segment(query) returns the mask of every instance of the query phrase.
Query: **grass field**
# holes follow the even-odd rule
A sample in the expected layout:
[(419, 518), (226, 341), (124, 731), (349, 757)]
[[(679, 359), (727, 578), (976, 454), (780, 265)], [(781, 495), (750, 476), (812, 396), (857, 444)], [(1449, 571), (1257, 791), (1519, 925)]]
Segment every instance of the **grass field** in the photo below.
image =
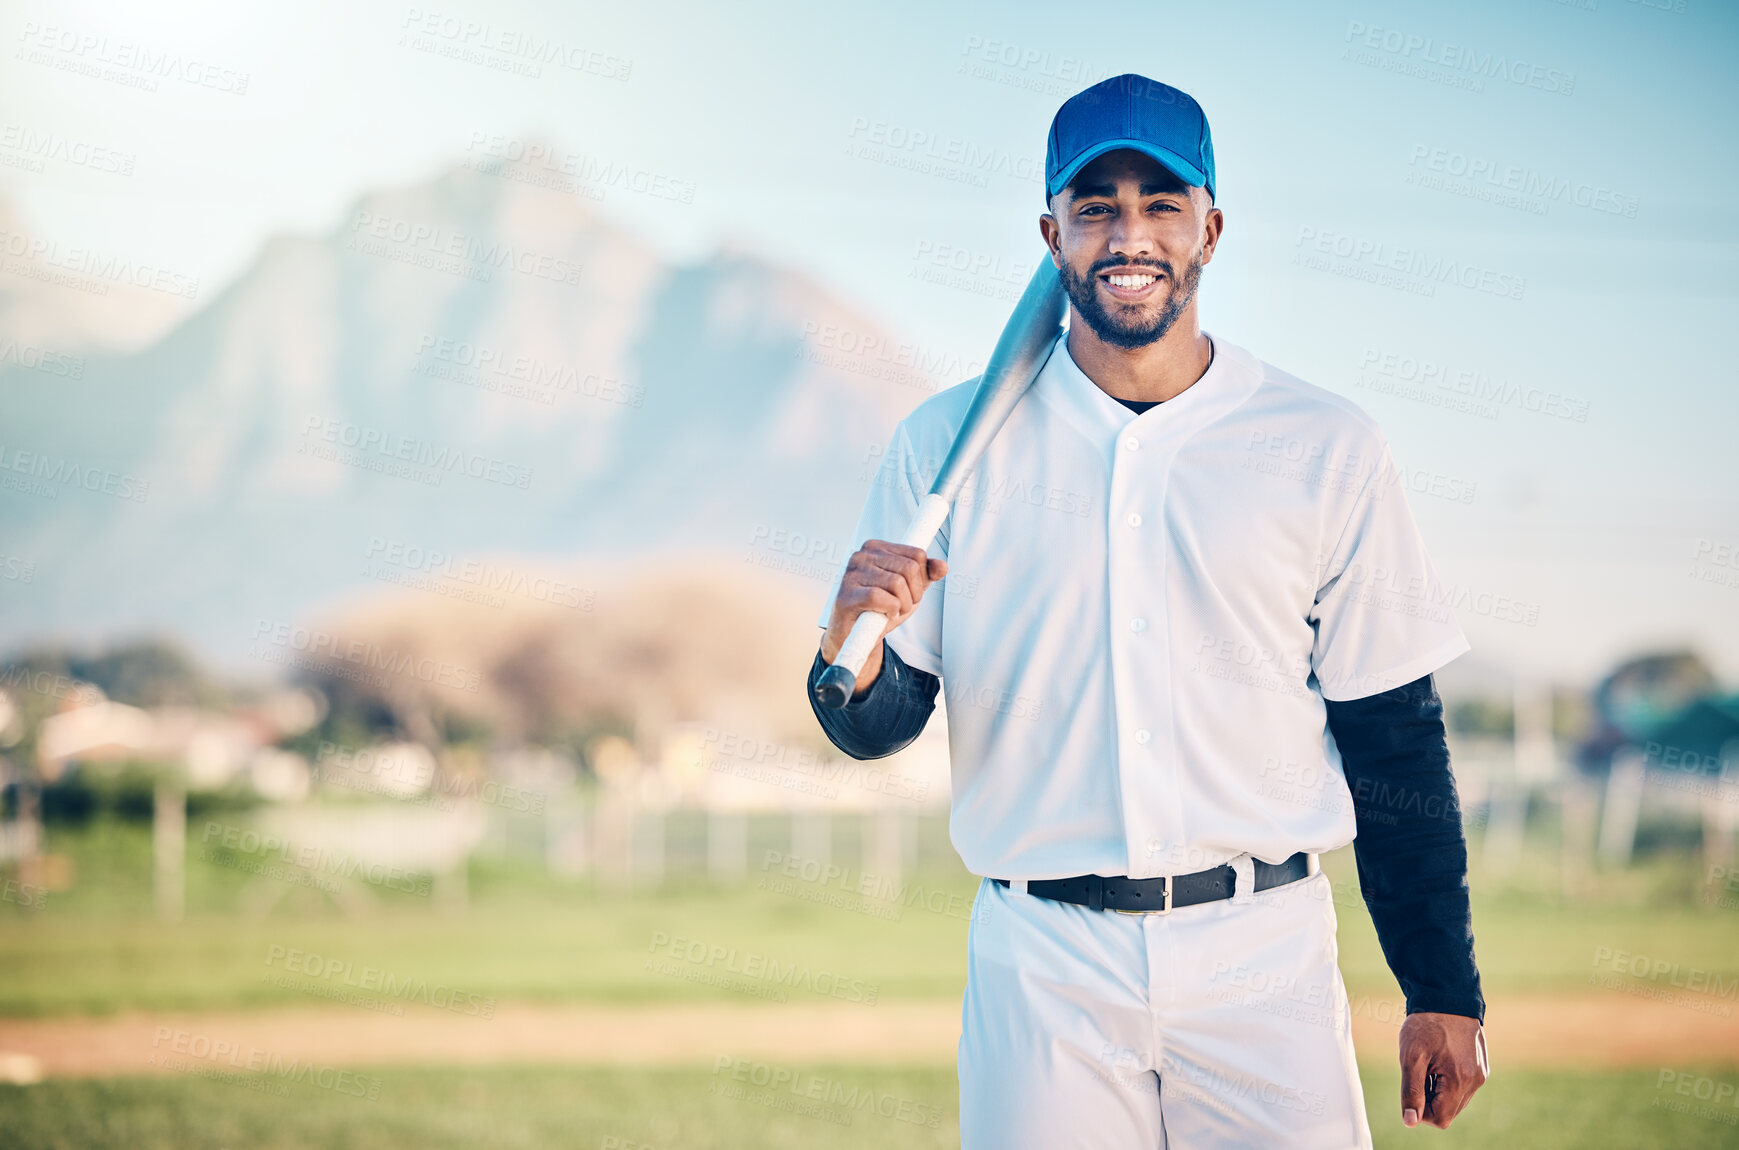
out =
[[(165, 926), (152, 916), (149, 837), (144, 827), (107, 823), (53, 837), (50, 849), (71, 859), (78, 880), (34, 909), (0, 902), (0, 1018), (53, 1019), (131, 1011), (357, 1010), (310, 993), (367, 968), (512, 1004), (735, 1004), (761, 1011), (752, 989), (706, 985), (648, 967), (654, 952), (678, 938), (829, 972), (874, 987), (878, 1002), (957, 1003), (963, 981), (965, 936), (976, 880), (934, 848), (894, 903), (864, 901), (839, 887), (786, 878), (753, 849), (747, 883), (722, 887), (679, 876), (656, 891), (613, 894), (548, 875), (537, 858), (501, 850), (471, 866), (462, 910), (426, 896), (370, 889), (366, 910), (189, 854), (187, 921)], [(344, 1082), (370, 1098), (247, 1074), (229, 1082), (184, 1072), (141, 1077), (55, 1078), (28, 1087), (0, 1086), (0, 1147), (256, 1148), (523, 1147), (566, 1146), (706, 1150), (716, 1147), (920, 1147), (957, 1145), (955, 1077), (950, 1065), (874, 1065), (853, 1045), (858, 1064), (788, 1065), (793, 1074), (818, 1075), (861, 1097), (904, 1099), (910, 1122), (847, 1109), (801, 1114), (760, 1097), (731, 1097), (706, 1063), (631, 1067), (495, 1063), (470, 1066), (357, 1064)], [(1537, 856), (1503, 881), (1474, 873), (1477, 947), (1488, 996), (1603, 994), (1588, 985), (1596, 954), (1626, 951), (1715, 974), (1730, 989), (1739, 978), (1739, 910), (1702, 904), (1693, 859), (1672, 856), (1597, 883), (1590, 897), (1570, 902), (1558, 893), (1554, 858)], [(1739, 1145), (1739, 1109), (1660, 1085), (1661, 1066), (1575, 1071), (1555, 1065), (1506, 1068), (1499, 1048), (1494, 1078), (1452, 1132), (1403, 1130), (1396, 1117), (1397, 1073), (1361, 1043), (1367, 1099), (1378, 1146), (1705, 1147)], [(1353, 883), (1350, 851), (1324, 860), (1336, 888), (1343, 970), (1352, 995), (1400, 1001)], [(1739, 1065), (1692, 1065), (1681, 1066), (1705, 1093), (1739, 1082)], [(241, 910), (263, 889), (270, 909), (250, 916)], [(313, 956), (338, 978), (306, 975)], [(792, 1006), (822, 997), (793, 988)]]
[[(40, 913), (7, 906), (0, 922), (0, 1017), (98, 1013), (127, 1009), (220, 1009), (308, 1003), (307, 994), (265, 980), (283, 970), (290, 951), (444, 984), (501, 1000), (647, 1002), (732, 998), (734, 994), (646, 969), (661, 940), (686, 939), (824, 970), (877, 986), (880, 999), (957, 1000), (963, 983), (966, 927), (976, 880), (958, 866), (932, 862), (908, 880), (905, 903), (871, 903), (828, 885), (784, 878), (753, 860), (746, 885), (718, 888), (692, 881), (630, 896), (601, 894), (588, 885), (555, 881), (534, 866), (497, 862), (474, 865), (468, 911), (442, 914), (424, 896), (383, 897), (369, 917), (349, 917), (314, 892), (290, 892), (266, 917), (247, 921), (234, 912), (246, 877), (216, 865), (189, 862), (189, 920), (167, 927), (150, 916), (148, 835), (139, 828), (108, 826), (88, 836), (62, 838), (82, 877), (74, 893), (51, 895)], [(1658, 894), (1669, 879), (1642, 874), (1615, 882), (1600, 900), (1571, 903), (1552, 892), (1474, 881), (1477, 952), (1487, 994), (1586, 991), (1597, 953), (1627, 951), (1714, 973), (1729, 985), (1739, 977), (1739, 912)], [(1399, 996), (1357, 892), (1349, 850), (1324, 861), (1336, 884), (1342, 967), (1350, 992), (1382, 999)]]
[[(620, 1070), (501, 1066), (484, 1069), (370, 1071), (381, 1087), (374, 1101), (301, 1086), (288, 1099), (211, 1080), (184, 1078), (52, 1082), (29, 1088), (0, 1087), (0, 1142), (17, 1150), (57, 1150), (107, 1145), (137, 1150), (366, 1150), (566, 1147), (671, 1150), (815, 1150), (958, 1146), (954, 1071), (950, 1066), (900, 1070), (826, 1065), (790, 1068), (801, 1082), (813, 1075), (844, 1088), (835, 1098), (875, 1099), (869, 1106), (830, 1105), (815, 1113), (793, 1113), (765, 1103), (796, 1099), (789, 1091), (728, 1097), (710, 1067)], [(1363, 1068), (1376, 1147), (1492, 1147), (1561, 1150), (1606, 1147), (1694, 1150), (1735, 1145), (1735, 1126), (1696, 1114), (1675, 1113), (1654, 1103), (1676, 1097), (1649, 1071), (1591, 1074), (1520, 1072), (1497, 1075), (1450, 1131), (1403, 1129), (1394, 1113), (1398, 1078), (1386, 1069)], [(1739, 1079), (1739, 1068), (1703, 1068), (1703, 1073), (1728, 1083)], [(878, 1107), (896, 1115), (903, 1099), (908, 1120), (876, 1114)], [(1730, 1104), (1722, 1116), (1739, 1116)]]

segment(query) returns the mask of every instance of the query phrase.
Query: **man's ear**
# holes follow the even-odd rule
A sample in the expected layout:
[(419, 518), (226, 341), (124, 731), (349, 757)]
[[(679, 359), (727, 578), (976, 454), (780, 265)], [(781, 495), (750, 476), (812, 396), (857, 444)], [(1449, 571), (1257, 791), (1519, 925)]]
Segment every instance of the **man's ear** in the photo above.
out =
[(1217, 249), (1218, 242), (1223, 238), (1224, 220), (1223, 213), (1217, 208), (1210, 206), (1208, 219), (1205, 224), (1207, 232), (1205, 244), (1205, 253), (1204, 264), (1211, 261)]
[(1219, 241), (1223, 234), (1224, 222), (1224, 215), (1215, 205), (1212, 197), (1208, 196), (1204, 188), (1198, 186), (1190, 188), (1191, 199), (1199, 204), (1205, 202), (1206, 207), (1203, 216), (1203, 264), (1211, 261)]
[(1054, 216), (1048, 212), (1041, 215), (1038, 220), (1040, 233), (1055, 266), (1061, 271), (1060, 254), (1060, 225)]

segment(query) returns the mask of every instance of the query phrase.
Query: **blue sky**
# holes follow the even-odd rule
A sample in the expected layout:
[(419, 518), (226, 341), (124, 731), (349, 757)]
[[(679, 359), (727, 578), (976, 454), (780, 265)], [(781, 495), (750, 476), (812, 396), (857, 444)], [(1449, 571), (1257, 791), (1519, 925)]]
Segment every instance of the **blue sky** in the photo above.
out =
[[(1739, 680), (1739, 569), (1711, 562), (1739, 542), (1738, 401), (1717, 333), (1733, 326), (1739, 232), (1732, 219), (1739, 14), (1714, 0), (1512, 0), (1508, 3), (1132, 4), (1094, 11), (1053, 4), (775, 4), (304, 3), (257, 8), (171, 0), (150, 5), (0, 2), (0, 126), (55, 133), (135, 157), (130, 176), (53, 162), (37, 173), (0, 165), (0, 186), (34, 234), (154, 262), (202, 280), (204, 299), (245, 268), (270, 233), (329, 231), (360, 192), (425, 179), (489, 138), (540, 139), (692, 189), (692, 201), (613, 193), (601, 209), (673, 260), (731, 241), (809, 272), (919, 346), (981, 360), (1006, 316), (1010, 289), (1037, 257), (1044, 133), (1060, 100), (1102, 76), (1138, 70), (1195, 94), (1213, 124), (1227, 234), (1203, 285), (1204, 326), (1304, 378), (1349, 395), (1379, 419), (1418, 485), (1411, 501), (1445, 575), (1489, 606), (1461, 618), (1484, 659), (1526, 671), (1585, 679), (1605, 661), (1654, 644), (1692, 642)], [(68, 65), (137, 49), (197, 57), (207, 84), (166, 78), (154, 93), (70, 71)], [(561, 45), (564, 60), (527, 77), (501, 67), (527, 41)], [(1498, 599), (1536, 608), (1534, 624), (1505, 620)], [(963, 267), (952, 285), (918, 276)]]

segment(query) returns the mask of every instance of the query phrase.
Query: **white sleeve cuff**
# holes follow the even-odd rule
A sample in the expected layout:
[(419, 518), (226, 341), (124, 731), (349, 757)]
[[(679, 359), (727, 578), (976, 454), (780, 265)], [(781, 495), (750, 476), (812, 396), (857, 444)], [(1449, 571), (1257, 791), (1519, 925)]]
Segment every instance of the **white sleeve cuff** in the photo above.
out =
[(1465, 635), (1459, 634), (1427, 653), (1396, 667), (1370, 674), (1337, 677), (1330, 680), (1319, 679), (1319, 689), (1324, 700), (1340, 702), (1368, 697), (1406, 684), (1436, 671), (1472, 648)]

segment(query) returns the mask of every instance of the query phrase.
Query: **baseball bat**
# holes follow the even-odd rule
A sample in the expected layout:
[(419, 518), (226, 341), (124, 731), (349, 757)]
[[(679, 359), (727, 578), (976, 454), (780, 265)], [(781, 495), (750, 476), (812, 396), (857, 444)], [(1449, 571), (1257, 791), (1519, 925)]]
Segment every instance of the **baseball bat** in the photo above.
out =
[[(951, 446), (928, 493), (921, 500), (899, 543), (926, 550), (984, 451), (1035, 380), (1061, 330), (1068, 303), (1058, 272), (1048, 257), (1040, 261), (997, 342)], [(818, 705), (832, 709), (844, 707), (854, 692), (857, 676), (881, 636), (889, 618), (880, 612), (867, 611), (860, 615), (831, 665), (819, 677), (813, 692)]]

